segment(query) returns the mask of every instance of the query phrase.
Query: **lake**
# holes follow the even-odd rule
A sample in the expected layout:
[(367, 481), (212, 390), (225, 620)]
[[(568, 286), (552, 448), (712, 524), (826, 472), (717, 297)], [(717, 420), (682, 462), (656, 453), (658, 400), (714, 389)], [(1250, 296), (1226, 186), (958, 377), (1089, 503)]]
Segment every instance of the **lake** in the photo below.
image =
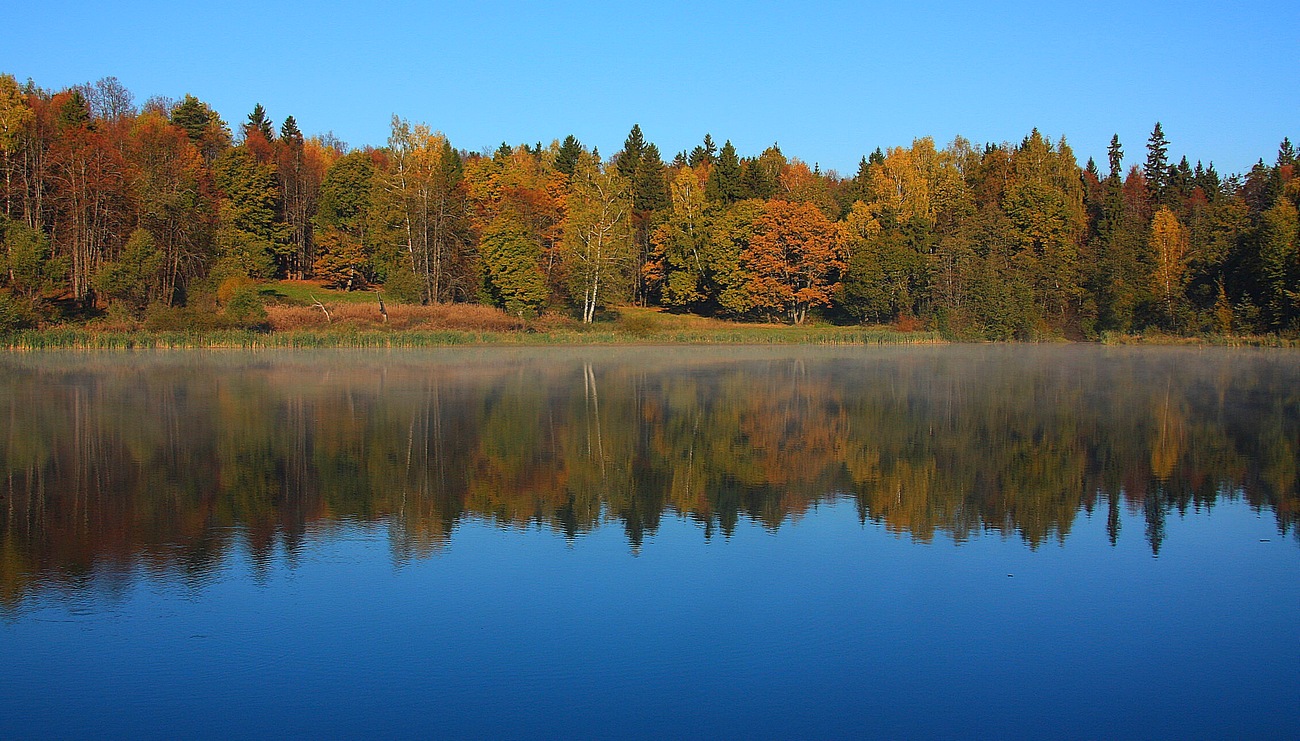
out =
[(1300, 669), (1300, 355), (1293, 351), (1068, 345), (895, 348), (681, 347), (289, 352), (50, 353), (0, 355), (0, 736), (155, 738), (305, 737), (646, 738), (1296, 738)]

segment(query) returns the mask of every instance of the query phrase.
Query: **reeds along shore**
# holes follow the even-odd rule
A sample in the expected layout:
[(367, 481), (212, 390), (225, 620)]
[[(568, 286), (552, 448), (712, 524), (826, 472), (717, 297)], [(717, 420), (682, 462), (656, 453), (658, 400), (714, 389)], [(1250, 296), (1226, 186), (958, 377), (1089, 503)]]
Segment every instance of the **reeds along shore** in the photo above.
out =
[(844, 345), (901, 345), (934, 344), (944, 342), (936, 333), (903, 333), (885, 329), (848, 328), (697, 330), (668, 330), (630, 331), (618, 328), (597, 328), (585, 331), (568, 329), (547, 331), (390, 330), (341, 327), (325, 329), (300, 329), (278, 332), (235, 330), (176, 332), (120, 331), (99, 332), (80, 329), (64, 329), (48, 331), (24, 331), (0, 338), (0, 348), (12, 351), (74, 350), (374, 348), (411, 348), (474, 345), (620, 345), (624, 344), (757, 345), (769, 344)]
[[(731, 329), (650, 329), (612, 324), (588, 329), (516, 329), (512, 330), (412, 329), (398, 330), (347, 325), (274, 331), (232, 329), (205, 331), (101, 331), (82, 329), (29, 330), (0, 336), (0, 351), (20, 352), (54, 350), (288, 349), (339, 348), (424, 348), (457, 346), (672, 345), (799, 345), (822, 346), (897, 346), (948, 344), (938, 332), (902, 332), (888, 328), (838, 327), (814, 327), (806, 328), (741, 326)], [(1245, 347), (1299, 348), (1299, 342), (1271, 336), (1154, 337), (1109, 335), (1102, 339), (1102, 345), (1187, 345)]]

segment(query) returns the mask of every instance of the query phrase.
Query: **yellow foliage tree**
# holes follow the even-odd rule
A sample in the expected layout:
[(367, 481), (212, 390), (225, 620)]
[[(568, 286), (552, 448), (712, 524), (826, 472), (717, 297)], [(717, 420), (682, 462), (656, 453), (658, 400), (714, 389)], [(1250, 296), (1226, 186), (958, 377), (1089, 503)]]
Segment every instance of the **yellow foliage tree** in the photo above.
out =
[(1162, 207), (1153, 218), (1149, 243), (1154, 261), (1154, 269), (1152, 275), (1153, 291), (1158, 298), (1167, 322), (1176, 324), (1186, 280), (1189, 240), (1187, 231), (1180, 223), (1177, 217), (1166, 207)]

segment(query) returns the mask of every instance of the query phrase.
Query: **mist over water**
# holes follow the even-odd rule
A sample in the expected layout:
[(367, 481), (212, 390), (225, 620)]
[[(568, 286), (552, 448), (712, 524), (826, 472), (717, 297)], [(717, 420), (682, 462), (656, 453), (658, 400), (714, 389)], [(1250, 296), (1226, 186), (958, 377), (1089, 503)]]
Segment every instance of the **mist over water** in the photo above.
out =
[[(289, 728), (288, 734), (632, 735), (897, 736), (969, 735), (1028, 736), (1272, 735), (1296, 690), (1300, 607), (1300, 364), (1290, 352), (1175, 348), (962, 346), (922, 348), (497, 348), (395, 352), (47, 354), (0, 357), (0, 653), (13, 669), (0, 683), (0, 715), (23, 719), (16, 735), (224, 735)], [(383, 707), (356, 702), (356, 688), (374, 685)], [(164, 680), (202, 680), (189, 695)]]

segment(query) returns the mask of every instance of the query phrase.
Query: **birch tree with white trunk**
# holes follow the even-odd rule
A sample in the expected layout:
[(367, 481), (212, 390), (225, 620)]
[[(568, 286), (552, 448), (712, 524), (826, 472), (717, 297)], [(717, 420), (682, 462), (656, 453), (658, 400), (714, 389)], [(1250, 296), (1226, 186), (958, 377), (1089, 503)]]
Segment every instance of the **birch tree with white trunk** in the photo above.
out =
[(613, 168), (602, 168), (594, 158), (584, 157), (575, 169), (570, 186), (562, 246), (563, 259), (566, 265), (571, 297), (580, 308), (583, 323), (591, 323), (598, 307), (625, 295), (630, 284), (634, 253), (631, 219), (632, 203), (628, 181)]

